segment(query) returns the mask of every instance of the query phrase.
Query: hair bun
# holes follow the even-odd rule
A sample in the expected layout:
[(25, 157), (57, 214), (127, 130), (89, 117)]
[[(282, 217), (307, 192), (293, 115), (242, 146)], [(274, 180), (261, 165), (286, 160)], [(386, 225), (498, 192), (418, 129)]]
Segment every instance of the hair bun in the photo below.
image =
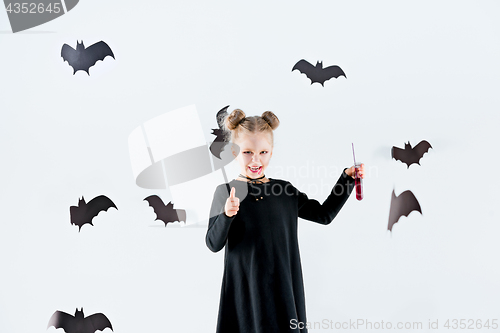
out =
[(231, 131), (235, 129), (246, 116), (244, 112), (240, 109), (236, 109), (231, 112), (226, 119), (225, 124), (227, 128)]
[(274, 130), (279, 126), (280, 122), (278, 118), (273, 112), (270, 111), (266, 111), (260, 116), (268, 123), (272, 130)]

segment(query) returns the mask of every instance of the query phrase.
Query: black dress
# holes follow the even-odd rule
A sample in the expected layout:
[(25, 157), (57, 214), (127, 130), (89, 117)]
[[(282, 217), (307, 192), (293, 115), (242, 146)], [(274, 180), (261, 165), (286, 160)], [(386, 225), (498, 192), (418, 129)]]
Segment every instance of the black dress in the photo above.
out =
[[(322, 224), (329, 224), (342, 208), (354, 187), (354, 179), (346, 174), (345, 169), (323, 205), (296, 189), (289, 181), (274, 179), (262, 184), (253, 184), (236, 180), (218, 186), (215, 190), (206, 238), (206, 244), (211, 251), (218, 252), (225, 246), (225, 261), (216, 333), (250, 333), (307, 332), (306, 328), (298, 329), (300, 321), (305, 326), (306, 320), (305, 297), (297, 233), (298, 217)], [(232, 186), (236, 187), (236, 195), (240, 200), (240, 207), (236, 215), (229, 217), (223, 211)]]

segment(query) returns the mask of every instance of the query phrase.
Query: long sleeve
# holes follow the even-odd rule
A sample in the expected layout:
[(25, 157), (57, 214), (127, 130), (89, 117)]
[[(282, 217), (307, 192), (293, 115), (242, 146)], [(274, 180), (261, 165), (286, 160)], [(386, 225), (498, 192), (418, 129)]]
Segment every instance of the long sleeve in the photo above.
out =
[(355, 185), (355, 180), (350, 176), (345, 173), (346, 167), (342, 173), (327, 199), (321, 205), (316, 199), (309, 199), (305, 193), (298, 191), (298, 214), (301, 218), (322, 224), (329, 224), (334, 219), (349, 197)]
[(219, 185), (216, 189), (214, 195), (211, 208), (208, 228), (206, 236), (206, 242), (207, 246), (211, 251), (216, 252), (220, 251), (226, 243), (229, 230), (232, 221), (235, 219), (236, 215), (229, 217), (224, 212), (225, 203), (230, 194), (224, 192), (224, 185)]

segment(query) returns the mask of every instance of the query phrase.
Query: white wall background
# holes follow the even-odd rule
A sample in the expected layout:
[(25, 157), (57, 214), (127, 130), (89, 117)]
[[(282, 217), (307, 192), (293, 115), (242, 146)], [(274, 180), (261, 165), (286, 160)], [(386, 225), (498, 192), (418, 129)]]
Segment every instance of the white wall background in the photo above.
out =
[[(215, 113), (227, 104), (253, 115), (272, 109), (282, 123), (275, 133), (275, 150), (266, 176), (287, 179), (311, 197), (323, 202), (344, 167), (352, 165), (351, 141), (355, 144), (357, 158), (366, 164), (365, 199), (359, 203), (353, 194), (334, 222), (327, 227), (304, 220), (299, 221), (299, 237), (306, 292), (308, 321), (348, 322), (362, 319), (374, 322), (422, 322), (425, 330), (429, 321), (439, 320), (440, 329), (447, 319), (498, 320), (500, 291), (498, 257), (498, 135), (500, 96), (500, 38), (499, 3), (495, 1), (282, 1), (152, 1), (146, 2), (82, 0), (69, 14), (28, 31), (12, 34), (5, 11), (0, 11), (0, 151), (1, 155), (0, 230), (0, 332), (43, 332), (55, 309), (72, 313), (82, 306), (86, 315), (102, 311), (111, 321), (115, 332), (215, 332), (224, 258), (223, 250), (215, 255), (204, 245), (205, 228), (163, 227), (143, 198), (157, 193), (168, 203), (170, 193), (137, 188), (130, 165), (127, 142), (130, 131), (151, 118), (183, 106), (196, 104), (208, 141), (214, 138), (209, 131), (216, 126)], [(72, 76), (73, 69), (59, 57), (64, 42), (75, 47), (77, 38), (88, 46), (102, 39), (110, 45), (117, 59), (108, 58), (90, 68), (90, 77), (82, 71)], [(118, 207), (94, 218), (94, 227), (84, 225), (80, 233), (69, 221), (69, 205), (76, 205), (80, 195), (88, 200), (102, 193), (111, 198)], [(395, 225), (392, 234), (386, 229), (392, 188), (397, 194), (410, 188), (421, 203), (423, 214), (413, 213)], [(348, 77), (328, 80), (323, 87), (290, 68), (301, 59), (342, 67)], [(434, 146), (418, 165), (407, 166), (390, 158), (390, 147), (426, 139)], [(327, 177), (317, 173), (325, 167), (330, 171)], [(235, 167), (229, 174), (232, 180), (240, 170)]]

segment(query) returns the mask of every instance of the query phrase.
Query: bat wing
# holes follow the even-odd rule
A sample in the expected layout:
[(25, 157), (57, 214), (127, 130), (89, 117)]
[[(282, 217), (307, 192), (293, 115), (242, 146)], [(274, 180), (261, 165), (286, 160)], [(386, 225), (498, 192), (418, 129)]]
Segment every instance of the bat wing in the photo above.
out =
[(186, 222), (186, 211), (181, 209), (174, 209), (173, 206), (174, 206), (171, 201), (166, 205), (166, 212), (165, 210), (166, 219), (168, 219), (170, 223), (171, 222), (179, 222), (183, 221)]
[[(163, 210), (160, 218), (165, 222), (165, 226), (170, 222), (181, 222), (183, 216), (183, 218), (185, 223), (185, 215), (186, 215), (184, 210), (176, 209), (172, 208), (174, 206), (171, 201), (165, 206), (165, 209)], [(178, 216), (180, 212), (181, 216)]]
[(112, 326), (109, 320), (104, 314), (100, 313), (96, 313), (89, 316), (85, 318), (85, 323), (89, 322), (90, 323), (93, 330), (87, 331), (83, 333), (93, 333), (97, 330), (103, 331), (105, 328), (109, 328), (113, 330)]
[(310, 73), (316, 68), (312, 64), (307, 61), (303, 59), (296, 63), (292, 69), (292, 71), (297, 69), (301, 73), (308, 75), (308, 73)]
[(116, 205), (107, 197), (103, 195), (101, 195), (94, 198), (87, 203), (87, 207), (86, 218), (90, 221), (102, 211), (106, 211), (110, 208), (112, 207), (117, 209)]
[(307, 61), (303, 59), (296, 63), (292, 69), (292, 71), (297, 70), (299, 70), (300, 73), (304, 74), (311, 80), (311, 84), (315, 82), (319, 82), (316, 77), (317, 71), (316, 67)]
[(343, 70), (338, 66), (334, 65), (335, 66), (330, 66), (323, 69), (323, 76), (325, 79), (325, 81), (333, 77), (336, 78), (340, 77), (338, 76), (342, 76), (346, 77), (346, 76)]
[(148, 202), (150, 207), (152, 207), (157, 217), (155, 220), (156, 220), (160, 219), (161, 211), (165, 209), (165, 205), (161, 198), (156, 195), (151, 195), (144, 199), (144, 200)]
[(186, 222), (186, 211), (182, 209), (175, 209), (176, 215), (177, 213), (178, 220), (179, 222), (184, 221), (182, 222)]
[(64, 44), (61, 50), (61, 55), (63, 59), (63, 61), (67, 61), (69, 65), (73, 68), (74, 72), (73, 75), (75, 74), (78, 69), (79, 71), (80, 60), (80, 52), (77, 51), (67, 44)]
[(410, 150), (407, 150), (403, 149), (393, 146), (391, 150), (391, 155), (395, 160), (399, 160), (403, 163), (407, 164), (407, 169), (414, 162), (411, 155), (412, 155)]
[(222, 159), (220, 155), (223, 149), (227, 144), (224, 137), (225, 135), (224, 131), (220, 129), (212, 129), (212, 134), (217, 136), (216, 137), (212, 143), (209, 148), (212, 154), (213, 155), (220, 159)]
[(79, 227), (79, 231), (80, 231), (82, 226), (86, 223), (88, 223), (92, 224), (91, 221), (86, 218), (86, 208), (84, 207), (70, 206), (70, 220), (71, 224), (77, 225)]
[(90, 46), (85, 49), (85, 53), (89, 55), (91, 58), (93, 62), (91, 66), (93, 65), (99, 60), (103, 61), (106, 56), (110, 56), (114, 58), (115, 58), (113, 53), (111, 49), (108, 44), (103, 41), (100, 41)]
[(224, 130), (224, 121), (228, 114), (227, 110), (229, 106), (230, 105), (227, 105), (219, 111), (218, 112), (216, 116), (217, 121), (219, 129)]
[(432, 147), (429, 142), (428, 142), (425, 140), (423, 140), (414, 147), (413, 148), (413, 152), (415, 153), (417, 160), (415, 163), (419, 164), (419, 160), (423, 157), (424, 154), (428, 152), (429, 148), (433, 148)]
[(221, 129), (212, 129), (212, 133), (210, 133), (216, 136), (216, 139), (215, 137), (214, 142), (226, 143), (225, 140), (224, 136), (225, 132)]
[(391, 149), (391, 156), (396, 160), (402, 161), (403, 163), (404, 155), (404, 149), (402, 149), (398, 147), (393, 146)]
[(104, 41), (100, 41), (86, 48), (83, 53), (79, 69), (85, 70), (89, 75), (89, 68), (93, 66), (99, 60), (103, 61), (106, 56), (112, 56), (114, 59), (114, 54), (108, 45)]
[(388, 230), (392, 231), (393, 225), (398, 222), (399, 218), (402, 216), (407, 216), (413, 211), (417, 211), (422, 214), (421, 208), (419, 202), (411, 191), (407, 190), (403, 192), (397, 197), (393, 189), (390, 209), (388, 226)]
[(229, 133), (225, 130), (224, 121), (228, 114), (227, 111), (229, 104), (223, 108), (217, 113), (216, 118), (219, 129), (212, 129), (212, 134), (217, 136), (210, 146), (210, 150), (213, 155), (220, 159), (222, 159), (220, 155), (222, 151), (227, 144), (229, 140), (228, 139)]
[(78, 59), (78, 55), (79, 56), (77, 51), (67, 44), (64, 44), (62, 47), (61, 52), (61, 56), (63, 59), (63, 61), (68, 61), (69, 65), (72, 65), (74, 61), (75, 61)]
[(67, 313), (60, 311), (56, 311), (51, 317), (48, 324), (47, 329), (51, 326), (54, 326), (57, 330), (58, 328), (62, 328), (67, 332), (71, 332), (75, 331), (76, 327), (75, 326), (76, 324), (75, 317)]

